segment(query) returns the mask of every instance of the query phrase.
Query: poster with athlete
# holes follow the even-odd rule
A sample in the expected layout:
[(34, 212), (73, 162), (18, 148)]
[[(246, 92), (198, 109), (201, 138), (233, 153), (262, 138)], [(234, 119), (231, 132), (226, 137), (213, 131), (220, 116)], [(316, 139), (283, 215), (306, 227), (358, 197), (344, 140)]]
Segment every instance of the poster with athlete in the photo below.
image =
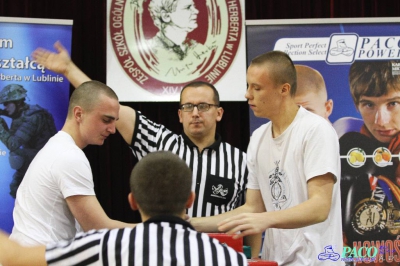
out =
[(121, 101), (178, 101), (180, 91), (185, 84), (195, 80), (201, 80), (214, 84), (218, 90), (222, 101), (244, 101), (244, 95), (246, 88), (245, 75), (246, 57), (244, 26), (244, 0), (208, 0), (204, 1), (196, 0), (136, 0), (132, 1), (124, 0), (108, 0), (107, 49), (107, 84), (115, 89)]
[[(363, 19), (323, 19), (246, 21), (248, 62), (257, 55), (272, 50), (278, 50), (286, 52), (294, 62), (298, 76), (298, 90), (301, 95), (295, 95), (296, 102), (309, 110), (317, 113), (318, 105), (324, 109), (320, 115), (331, 121), (339, 137), (341, 165), (341, 174), (340, 183), (344, 250), (335, 250), (335, 247), (321, 247), (321, 253), (317, 259), (343, 260), (349, 265), (397, 265), (400, 261), (400, 138), (400, 34), (398, 30), (400, 21), (398, 18)], [(268, 121), (254, 117), (250, 110), (251, 131)], [(319, 99), (313, 87), (326, 87), (326, 92)], [(322, 79), (316, 86), (317, 78), (306, 80), (308, 73), (317, 73)]]
[(72, 21), (67, 20), (34, 19), (20, 18), (0, 17), (0, 142), (0, 200), (1, 204), (0, 213), (0, 228), (10, 234), (13, 226), (13, 220), (12, 213), (18, 188), (31, 161), (52, 135), (62, 128), (67, 113), (69, 94), (69, 82), (62, 76), (48, 70), (34, 62), (30, 55), (38, 47), (45, 47), (51, 49), (54, 42), (58, 40), (65, 44), (70, 52), (72, 32)]

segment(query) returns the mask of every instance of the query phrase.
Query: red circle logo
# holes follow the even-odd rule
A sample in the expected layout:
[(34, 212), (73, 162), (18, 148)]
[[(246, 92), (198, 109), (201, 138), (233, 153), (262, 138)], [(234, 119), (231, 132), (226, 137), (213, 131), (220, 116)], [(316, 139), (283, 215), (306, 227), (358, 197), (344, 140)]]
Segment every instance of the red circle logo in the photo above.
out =
[[(189, 82), (195, 80), (202, 80), (214, 84), (223, 77), (232, 63), (237, 52), (242, 32), (242, 21), (240, 0), (213, 0), (209, 1), (179, 0), (112, 0), (109, 17), (110, 40), (119, 63), (128, 76), (141, 87), (155, 94), (164, 94), (162, 87), (168, 85), (180, 88)], [(180, 93), (179, 89), (174, 93)]]

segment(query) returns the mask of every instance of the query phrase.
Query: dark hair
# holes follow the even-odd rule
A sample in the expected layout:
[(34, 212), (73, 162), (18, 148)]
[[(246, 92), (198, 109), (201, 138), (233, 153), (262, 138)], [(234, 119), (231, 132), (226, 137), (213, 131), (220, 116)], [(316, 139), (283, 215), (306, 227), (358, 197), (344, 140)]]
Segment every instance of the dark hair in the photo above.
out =
[(192, 172), (185, 162), (176, 155), (168, 151), (158, 151), (150, 153), (137, 163), (131, 173), (130, 182), (131, 190), (142, 211), (149, 216), (161, 215), (165, 214), (174, 215), (181, 215), (185, 209), (185, 205), (191, 193), (192, 177)]
[(215, 86), (210, 83), (203, 81), (192, 81), (184, 86), (181, 91), (180, 96), (180, 104), (182, 104), (182, 94), (185, 89), (189, 87), (193, 87), (195, 88), (205, 86), (203, 87), (208, 87), (212, 89), (214, 94), (214, 98), (213, 99), (215, 104), (219, 106), (220, 104), (219, 94)]
[(290, 57), (285, 53), (281, 51), (270, 51), (256, 57), (251, 61), (251, 65), (269, 65), (273, 66), (268, 69), (270, 75), (273, 80), (276, 84), (281, 84), (288, 83), (291, 87), (290, 93), (293, 98), (296, 95), (297, 81), (296, 71), (293, 63)]
[(391, 60), (389, 61), (356, 61), (351, 65), (349, 73), (349, 79), (350, 91), (355, 105), (358, 106), (360, 97), (364, 95), (370, 97), (379, 97), (388, 93), (388, 89), (392, 88), (396, 90), (400, 90), (400, 74), (393, 74), (393, 66), (396, 65), (400, 66), (400, 61)]
[(104, 95), (110, 98), (118, 100), (116, 93), (109, 87), (103, 83), (93, 80), (89, 81), (83, 83), (74, 90), (70, 98), (68, 110), (68, 116), (72, 115), (72, 111), (75, 106), (80, 106), (88, 112), (92, 111), (96, 106), (99, 102), (100, 95)]

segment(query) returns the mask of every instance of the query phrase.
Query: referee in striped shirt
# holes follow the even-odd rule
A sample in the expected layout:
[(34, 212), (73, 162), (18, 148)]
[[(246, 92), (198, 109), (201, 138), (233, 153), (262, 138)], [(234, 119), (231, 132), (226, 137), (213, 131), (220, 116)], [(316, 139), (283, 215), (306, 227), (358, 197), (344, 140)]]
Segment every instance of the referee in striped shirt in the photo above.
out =
[(178, 111), (179, 119), (183, 126), (183, 133), (179, 135), (172, 132), (162, 125), (153, 122), (139, 112), (129, 108), (121, 108), (121, 112), (129, 112), (130, 116), (129, 121), (135, 120), (135, 125), (130, 146), (134, 154), (139, 160), (149, 153), (159, 150), (166, 150), (171, 151), (187, 162), (193, 172), (193, 182), (192, 187), (197, 196), (192, 207), (188, 209), (188, 215), (194, 217), (213, 216), (233, 209), (243, 204), (245, 189), (247, 182), (247, 170), (245, 153), (225, 142), (221, 141), (220, 135), (216, 133), (216, 124), (222, 119), (223, 109), (219, 105), (219, 94), (213, 85), (202, 81), (194, 81), (183, 87), (181, 94), (180, 108)]
[(85, 233), (79, 233), (73, 240), (50, 244), (46, 246), (24, 247), (9, 239), (6, 234), (0, 232), (0, 264), (7, 265), (113, 265), (198, 265), (204, 266), (211, 265), (247, 265), (247, 260), (244, 254), (238, 252), (203, 233), (196, 232), (190, 224), (184, 220), (186, 209), (192, 205), (196, 194), (191, 190), (192, 174), (186, 163), (173, 153), (166, 151), (160, 151), (149, 154), (134, 167), (131, 176), (131, 192), (128, 197), (129, 202), (133, 210), (139, 210), (143, 221), (134, 228), (93, 230)]

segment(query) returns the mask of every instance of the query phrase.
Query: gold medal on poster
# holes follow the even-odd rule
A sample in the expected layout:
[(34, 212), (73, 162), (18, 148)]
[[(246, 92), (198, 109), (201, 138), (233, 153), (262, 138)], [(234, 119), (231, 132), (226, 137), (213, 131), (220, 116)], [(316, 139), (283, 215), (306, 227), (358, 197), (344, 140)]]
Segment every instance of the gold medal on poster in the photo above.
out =
[(387, 212), (385, 208), (379, 203), (375, 199), (368, 198), (361, 201), (355, 206), (355, 210), (354, 215), (352, 219), (352, 225), (355, 231), (362, 235), (369, 235), (377, 233), (383, 230), (386, 226), (387, 216)]

